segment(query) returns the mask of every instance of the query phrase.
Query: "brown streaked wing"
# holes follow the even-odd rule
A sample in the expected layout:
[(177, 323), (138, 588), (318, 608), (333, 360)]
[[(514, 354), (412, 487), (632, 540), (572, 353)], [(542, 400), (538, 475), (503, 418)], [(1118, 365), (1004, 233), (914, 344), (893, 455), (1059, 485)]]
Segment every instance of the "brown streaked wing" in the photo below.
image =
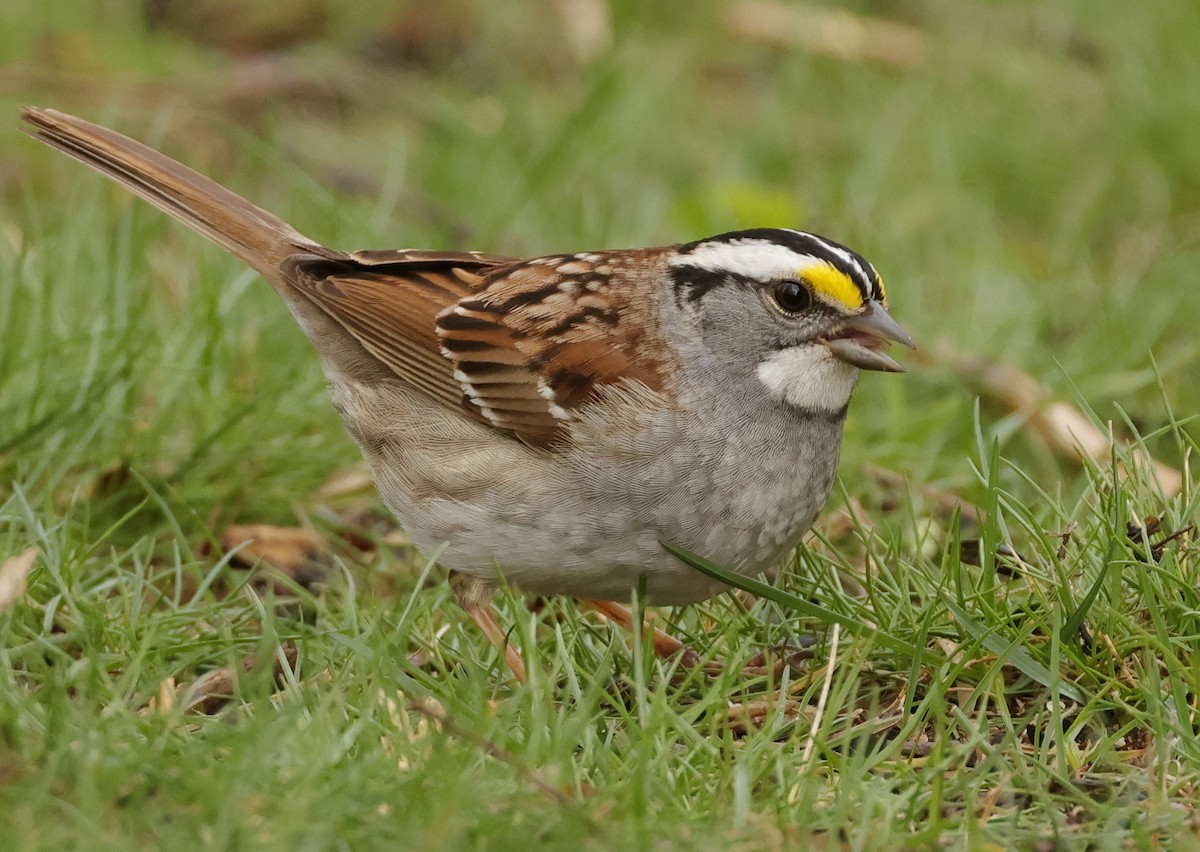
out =
[(655, 276), (663, 273), (655, 250), (541, 258), (497, 270), (486, 278), (483, 289), (446, 308), (437, 318), (437, 333), (469, 400), (487, 421), (535, 446), (552, 445), (577, 407), (591, 399), (602, 386), (634, 380), (656, 391), (663, 390), (669, 370), (670, 353), (658, 332)]
[(401, 264), (460, 267), (466, 270), (477, 271), (517, 263), (517, 259), (475, 251), (461, 252), (454, 252), (417, 249), (394, 249), (392, 250), (359, 250), (347, 253), (350, 257), (366, 266)]
[(495, 262), (507, 262), (506, 258), (472, 253), (449, 253), (425, 251), (363, 251), (352, 253), (348, 261), (298, 256), (285, 263), (284, 272), (293, 285), (359, 341), (364, 348), (401, 378), (450, 407), (460, 409), (464, 402), (464, 390), (453, 374), (453, 364), (441, 353), (434, 320), (445, 308), (475, 293)]

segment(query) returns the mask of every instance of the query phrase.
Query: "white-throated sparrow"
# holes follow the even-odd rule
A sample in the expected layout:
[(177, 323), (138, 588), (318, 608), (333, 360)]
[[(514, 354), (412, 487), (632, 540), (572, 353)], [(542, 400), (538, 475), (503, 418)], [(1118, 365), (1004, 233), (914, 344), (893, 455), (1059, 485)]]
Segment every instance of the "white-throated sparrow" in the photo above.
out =
[(473, 252), (409, 250), (342, 252), (313, 243), (276, 217), (148, 147), (108, 130), (54, 110), (27, 107), (22, 113), (37, 138), (91, 166), (246, 261), (272, 283), (322, 357), (334, 404), (366, 457), (383, 500), (422, 550), (432, 552), (444, 544), (440, 561), (466, 579), (459, 597), (476, 617), (498, 572), (523, 591), (620, 601), (643, 581), (651, 603), (685, 604), (709, 597), (721, 588), (662, 550), (665, 540), (745, 573), (759, 572), (792, 551), (823, 508), (834, 478), (847, 406), (859, 369), (901, 371), (884, 349), (888, 341), (913, 344), (887, 312), (882, 280), (862, 256), (821, 236), (785, 229), (746, 230), (667, 247), (578, 253), (519, 260)]

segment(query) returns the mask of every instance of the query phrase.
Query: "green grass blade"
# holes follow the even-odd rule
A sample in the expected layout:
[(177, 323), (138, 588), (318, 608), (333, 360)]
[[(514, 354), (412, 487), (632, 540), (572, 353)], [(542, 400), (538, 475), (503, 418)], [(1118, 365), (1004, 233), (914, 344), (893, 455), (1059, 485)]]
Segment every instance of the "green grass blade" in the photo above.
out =
[(895, 651), (917, 657), (923, 657), (926, 663), (934, 664), (941, 661), (938, 657), (908, 642), (884, 632), (860, 619), (839, 613), (772, 586), (757, 579), (741, 575), (695, 554), (666, 542), (659, 542), (667, 551), (684, 563), (725, 584), (762, 597), (793, 611), (828, 624), (836, 623), (856, 634), (868, 637)]
[(1019, 640), (1009, 641), (993, 630), (989, 629), (979, 622), (963, 607), (947, 597), (944, 602), (960, 626), (987, 651), (997, 656), (998, 662), (1009, 664), (1034, 681), (1079, 703), (1086, 703), (1087, 697), (1078, 687), (1064, 681), (1035, 659), (1021, 645)]

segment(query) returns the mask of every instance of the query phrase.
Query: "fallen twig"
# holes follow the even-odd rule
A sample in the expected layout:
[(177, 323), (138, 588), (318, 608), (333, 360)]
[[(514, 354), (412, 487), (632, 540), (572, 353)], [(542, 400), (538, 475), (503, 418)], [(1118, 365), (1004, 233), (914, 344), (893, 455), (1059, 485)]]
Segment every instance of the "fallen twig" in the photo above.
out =
[(744, 0), (730, 6), (725, 15), (726, 26), (737, 35), (750, 40), (779, 47), (803, 49), (812, 53), (850, 62), (872, 61), (900, 67), (911, 67), (924, 63), (930, 51), (931, 40), (928, 34), (910, 25), (838, 9), (802, 4), (787, 4), (773, 0)]
[[(1051, 390), (1028, 374), (1011, 365), (959, 352), (944, 344), (935, 348), (929, 357), (932, 362), (948, 367), (972, 384), (982, 396), (1024, 417), (1035, 433), (1055, 452), (1080, 462), (1089, 461), (1102, 465), (1108, 462), (1116, 442), (1111, 433), (1106, 434), (1073, 405), (1052, 399)], [(1139, 448), (1132, 447), (1129, 452), (1135, 463), (1150, 472), (1168, 500), (1182, 491), (1183, 477), (1180, 471), (1151, 457)]]

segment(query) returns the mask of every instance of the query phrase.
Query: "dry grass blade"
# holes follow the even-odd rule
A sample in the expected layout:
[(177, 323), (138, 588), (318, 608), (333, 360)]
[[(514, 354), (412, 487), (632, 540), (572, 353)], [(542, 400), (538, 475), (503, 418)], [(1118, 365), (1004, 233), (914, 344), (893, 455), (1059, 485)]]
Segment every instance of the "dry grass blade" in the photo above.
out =
[(581, 63), (590, 63), (610, 49), (613, 41), (612, 13), (607, 3), (602, 0), (555, 0), (555, 4), (563, 29), (563, 37)]
[[(1097, 427), (1077, 408), (1065, 402), (1053, 400), (1050, 390), (1028, 374), (1011, 365), (959, 352), (943, 344), (935, 349), (931, 357), (933, 362), (947, 367), (972, 384), (982, 396), (1024, 417), (1037, 435), (1055, 452), (1078, 461), (1089, 460), (1101, 465), (1108, 464), (1115, 443), (1114, 438)], [(1150, 472), (1167, 498), (1175, 497), (1182, 489), (1183, 479), (1180, 471), (1134, 448), (1131, 453), (1137, 464)]]
[(310, 529), (295, 527), (282, 527), (263, 524), (231, 525), (225, 528), (221, 536), (221, 547), (227, 551), (243, 544), (237, 555), (238, 561), (251, 563), (261, 560), (288, 574), (304, 562), (316, 558), (324, 548), (325, 542), (316, 532)]
[(727, 721), (730, 731), (736, 736), (743, 736), (753, 729), (762, 729), (769, 719), (777, 714), (786, 720), (796, 720), (807, 708), (799, 700), (775, 696), (742, 703), (731, 703), (727, 711)]
[(251, 569), (261, 562), (304, 587), (308, 587), (322, 579), (328, 559), (328, 544), (315, 530), (304, 527), (282, 527), (264, 524), (244, 525), (231, 525), (223, 530), (220, 540), (221, 548), (226, 552), (239, 548), (233, 557), (233, 561)]
[(930, 51), (930, 36), (918, 29), (908, 25), (842, 10), (809, 5), (787, 4), (773, 0), (744, 0), (728, 8), (725, 19), (728, 28), (743, 38), (779, 47), (804, 49), (812, 53), (850, 62), (872, 61), (902, 67), (911, 67), (924, 63)]
[(807, 765), (814, 749), (816, 737), (824, 717), (832, 684), (834, 670), (837, 660), (838, 645), (840, 637), (840, 625), (835, 623), (832, 627), (829, 644), (830, 650), (824, 678), (816, 709), (809, 733), (801, 759), (802, 765)]
[[(187, 710), (210, 715), (219, 711), (233, 699), (239, 677), (254, 670), (259, 664), (259, 654), (250, 654), (237, 663), (221, 667), (208, 672), (177, 691), (178, 702)], [(299, 650), (293, 642), (282, 643), (283, 656), (287, 666), (294, 668)], [(276, 655), (274, 659), (273, 674), (277, 682), (283, 678), (284, 662)]]
[(6, 560), (0, 567), (0, 612), (4, 611), (24, 594), (26, 587), (26, 580), (34, 566), (38, 552), (36, 548), (30, 548), (19, 555)]

